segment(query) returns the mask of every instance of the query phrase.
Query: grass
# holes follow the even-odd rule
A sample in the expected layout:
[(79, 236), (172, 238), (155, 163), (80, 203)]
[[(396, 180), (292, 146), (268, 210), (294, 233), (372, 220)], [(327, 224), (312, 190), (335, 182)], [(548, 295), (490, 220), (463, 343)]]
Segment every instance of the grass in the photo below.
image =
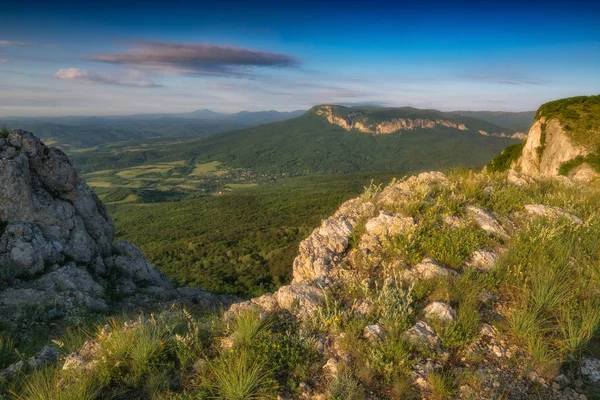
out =
[(217, 161), (211, 161), (213, 162), (204, 163), (200, 163), (196, 164), (192, 172), (191, 171), (191, 175), (204, 175), (212, 173), (217, 173), (218, 170), (219, 172), (219, 168), (222, 164), (221, 162)]
[(511, 292), (512, 302), (512, 310), (507, 320), (509, 333), (525, 345), (539, 368), (555, 369), (556, 360), (571, 355), (578, 355), (594, 335), (600, 325), (600, 313), (598, 309), (600, 298), (594, 288), (598, 283), (598, 276), (594, 271), (599, 260), (597, 249), (600, 244), (599, 222), (596, 215), (583, 226), (578, 226), (564, 220), (546, 221), (534, 221), (513, 241), (507, 258), (503, 263), (503, 282), (507, 294)]
[(434, 372), (432, 372), (427, 375), (427, 381), (430, 387), (431, 399), (440, 400), (451, 400), (458, 391), (458, 388), (455, 379), (453, 375)]
[(277, 386), (271, 375), (264, 359), (258, 358), (251, 359), (248, 353), (242, 351), (236, 354), (232, 353), (226, 355), (222, 355), (212, 366), (211, 371), (214, 376), (214, 385), (212, 388), (217, 398), (225, 400), (251, 400), (274, 399)]
[(489, 238), (481, 231), (472, 227), (457, 228), (455, 229), (444, 226), (421, 234), (423, 250), (426, 255), (445, 265), (455, 269), (460, 269), (472, 252), (483, 247)]
[(536, 115), (536, 120), (545, 117), (548, 121), (554, 118), (558, 119), (569, 136), (578, 144), (592, 151), (596, 151), (600, 150), (600, 95), (594, 96), (583, 96), (567, 98), (543, 104), (539, 109)]
[(14, 398), (20, 400), (93, 400), (98, 398), (99, 391), (99, 387), (95, 385), (92, 379), (84, 377), (80, 377), (63, 381), (64, 386), (68, 384), (68, 390), (63, 386), (59, 386), (57, 382), (64, 378), (60, 368), (53, 367), (34, 372), (25, 379), (19, 393), (14, 395)]
[(117, 172), (116, 175), (117, 176), (124, 179), (134, 179), (146, 176), (168, 174), (176, 168), (185, 166), (185, 161), (174, 161), (176, 162), (164, 163), (160, 163), (152, 165), (146, 165), (124, 169)]

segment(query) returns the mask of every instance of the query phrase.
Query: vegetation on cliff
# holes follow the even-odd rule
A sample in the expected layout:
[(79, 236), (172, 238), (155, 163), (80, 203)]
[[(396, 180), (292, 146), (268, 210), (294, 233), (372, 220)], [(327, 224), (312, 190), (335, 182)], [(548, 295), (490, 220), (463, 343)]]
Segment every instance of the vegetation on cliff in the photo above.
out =
[(559, 120), (565, 130), (576, 144), (580, 145), (591, 151), (600, 152), (600, 95), (595, 96), (582, 96), (567, 98), (546, 103), (539, 108), (536, 114), (536, 121), (544, 117), (548, 120), (555, 118)]
[(512, 164), (521, 156), (522, 152), (525, 142), (522, 142), (511, 145), (506, 148), (499, 154), (495, 157), (488, 163), (486, 167), (488, 172), (502, 172), (506, 171), (510, 169)]

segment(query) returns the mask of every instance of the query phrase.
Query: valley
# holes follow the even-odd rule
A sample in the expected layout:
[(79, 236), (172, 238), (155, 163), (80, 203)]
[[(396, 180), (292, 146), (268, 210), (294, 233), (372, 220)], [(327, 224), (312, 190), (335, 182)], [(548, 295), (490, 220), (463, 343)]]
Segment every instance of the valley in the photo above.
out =
[[(420, 128), (383, 135), (370, 135), (346, 130), (324, 119), (315, 108), (299, 117), (253, 128), (217, 134), (203, 139), (151, 140), (111, 144), (67, 151), (88, 184), (107, 206), (116, 224), (118, 237), (137, 244), (152, 263), (180, 284), (200, 286), (212, 292), (249, 296), (272, 291), (290, 280), (292, 263), (301, 240), (343, 201), (359, 194), (370, 185), (386, 184), (393, 178), (428, 169), (449, 170), (453, 168), (481, 167), (505, 147), (518, 141), (510, 138), (490, 137), (442, 125), (426, 129)], [(440, 118), (441, 112), (411, 109), (412, 118), (435, 114)], [(466, 119), (471, 129), (493, 126), (486, 122)], [(399, 113), (388, 109), (378, 118), (395, 118)]]

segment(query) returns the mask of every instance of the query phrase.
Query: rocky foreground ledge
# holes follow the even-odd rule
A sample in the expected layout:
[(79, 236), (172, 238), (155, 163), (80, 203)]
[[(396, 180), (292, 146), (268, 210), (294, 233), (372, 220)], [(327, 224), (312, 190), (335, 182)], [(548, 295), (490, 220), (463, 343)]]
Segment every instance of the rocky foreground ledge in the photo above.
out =
[(169, 279), (151, 265), (136, 246), (128, 242), (114, 242), (114, 225), (103, 204), (78, 175), (63, 152), (45, 145), (31, 133), (18, 130), (0, 136), (0, 320), (8, 322), (30, 324), (34, 314), (37, 321), (52, 320), (87, 311), (106, 311), (110, 308), (141, 306), (178, 298), (214, 307), (222, 300), (199, 289), (187, 288), (174, 288)]
[[(463, 286), (462, 301), (450, 300), (448, 282), (493, 279), (500, 274), (499, 264), (508, 257), (513, 242), (535, 223), (572, 227), (583, 232), (597, 228), (598, 215), (586, 214), (584, 220), (560, 207), (527, 202), (527, 190), (546, 185), (554, 185), (559, 190), (577, 190), (574, 183), (563, 177), (550, 180), (513, 173), (497, 182), (485, 175), (474, 176), (465, 181), (450, 180), (441, 172), (426, 172), (389, 185), (382, 190), (370, 188), (362, 196), (345, 203), (301, 244), (293, 266), (293, 282), (274, 293), (232, 305), (224, 318), (231, 320), (248, 312), (259, 312), (265, 317), (282, 312), (290, 313), (307, 325), (318, 319), (326, 333), (317, 340), (317, 350), (324, 358), (322, 372), (334, 381), (350, 371), (358, 371), (369, 356), (357, 353), (356, 343), (371, 342), (369, 347), (380, 348), (401, 340), (412, 346), (409, 371), (410, 379), (422, 398), (438, 398), (435, 377), (474, 373), (477, 377), (477, 385), (464, 384), (453, 389), (451, 398), (472, 399), (508, 398), (513, 399), (535, 398), (584, 400), (590, 387), (600, 387), (600, 359), (585, 355), (576, 362), (572, 354), (562, 367), (559, 358), (547, 362), (554, 367), (552, 374), (531, 360), (531, 346), (495, 326), (505, 326), (518, 311), (514, 309), (516, 293), (504, 293), (486, 289), (485, 285)], [(440, 258), (411, 259), (411, 246), (419, 246), (418, 240), (428, 240), (423, 232), (431, 227), (438, 230), (431, 245)], [(473, 325), (469, 338), (458, 344), (448, 337), (448, 331), (464, 323), (466, 319), (472, 319)], [(338, 327), (355, 318), (364, 321), (359, 339)], [(515, 194), (512, 213), (499, 213), (481, 204), (487, 203), (500, 210), (508, 194)], [(425, 300), (415, 300), (414, 288), (436, 288)], [(299, 398), (326, 399), (328, 394), (314, 390)], [(394, 310), (382, 310), (387, 297), (395, 298)], [(398, 329), (395, 324), (402, 320), (411, 321), (413, 325)], [(478, 242), (467, 245), (470, 254), (461, 254), (461, 247), (471, 240)], [(471, 186), (484, 188), (469, 195), (464, 192)], [(390, 365), (391, 369), (406, 370), (406, 365)], [(467, 308), (474, 308), (473, 315), (466, 317)], [(229, 347), (236, 338), (226, 338)], [(447, 234), (451, 242), (443, 241)], [(474, 303), (468, 306), (463, 301)]]

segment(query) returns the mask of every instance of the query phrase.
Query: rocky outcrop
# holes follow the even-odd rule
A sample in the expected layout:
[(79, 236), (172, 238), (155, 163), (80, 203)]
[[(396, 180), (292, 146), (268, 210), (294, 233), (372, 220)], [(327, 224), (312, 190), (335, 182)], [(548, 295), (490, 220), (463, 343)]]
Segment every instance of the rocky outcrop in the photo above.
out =
[[(485, 175), (470, 176), (460, 183), (438, 172), (428, 172), (393, 182), (382, 190), (345, 202), (334, 215), (327, 219), (302, 242), (293, 266), (293, 282), (275, 293), (233, 305), (225, 315), (228, 319), (248, 310), (258, 311), (261, 316), (294, 315), (300, 323), (321, 331), (314, 345), (322, 359), (319, 363), (326, 379), (334, 380), (344, 371), (360, 369), (353, 357), (364, 360), (347, 346), (366, 340), (372, 350), (401, 339), (411, 351), (410, 379), (423, 398), (430, 398), (431, 378), (445, 369), (456, 372), (471, 368), (481, 373), (481, 398), (496, 398), (501, 393), (507, 394), (507, 398), (523, 398), (542, 384), (542, 398), (581, 399), (581, 386), (561, 381), (547, 381), (525, 369), (505, 367), (509, 360), (528, 358), (522, 345), (511, 340), (490, 324), (506, 319), (509, 297), (480, 287), (473, 293), (466, 293), (475, 310), (464, 307), (468, 303), (450, 299), (447, 290), (467, 277), (494, 276), (509, 258), (511, 245), (521, 230), (540, 219), (570, 221), (575, 228), (584, 224), (580, 218), (560, 208), (541, 204), (521, 203), (518, 211), (503, 215), (484, 206), (495, 194)], [(441, 252), (438, 259), (410, 254), (438, 231), (465, 231), (465, 242), (475, 232), (482, 239), (477, 247), (469, 249), (460, 265), (454, 264)], [(472, 320), (477, 334), (459, 351), (453, 348), (448, 332)], [(598, 361), (594, 358), (581, 363), (581, 371), (572, 373), (570, 379), (583, 376), (590, 382), (597, 381)], [(481, 184), (483, 197), (477, 200), (465, 197), (462, 185), (471, 186), (475, 180)], [(447, 202), (457, 207), (435, 216), (418, 209), (437, 206)], [(412, 289), (437, 286), (424, 301), (413, 301)], [(540, 179), (506, 180), (505, 185), (530, 186)], [(455, 398), (474, 398), (472, 388), (462, 385)], [(352, 321), (352, 333), (338, 331), (346, 320)], [(423, 236), (423, 226), (433, 221), (430, 232)], [(458, 247), (466, 243), (457, 235), (453, 244)], [(400, 330), (394, 322), (404, 321)]]
[[(18, 320), (29, 306), (46, 310), (47, 318), (59, 318), (77, 307), (104, 312), (118, 298), (127, 298), (127, 301), (150, 299), (183, 297), (165, 276), (150, 265), (136, 246), (127, 242), (114, 242), (114, 225), (104, 206), (78, 175), (65, 154), (57, 149), (48, 147), (32, 134), (24, 131), (13, 131), (0, 140), (0, 315), (7, 320)], [(204, 292), (193, 290), (185, 293), (189, 297), (211, 297)]]
[(468, 128), (462, 123), (458, 123), (446, 120), (436, 119), (435, 120), (419, 118), (412, 119), (406, 118), (392, 118), (390, 120), (376, 123), (372, 123), (367, 120), (355, 123), (354, 127), (362, 132), (372, 134), (389, 134), (400, 131), (409, 131), (419, 129), (432, 129), (439, 126), (456, 129), (460, 131), (468, 131)]
[(414, 118), (391, 118), (387, 120), (379, 122), (373, 122), (361, 112), (355, 111), (346, 113), (343, 115), (338, 115), (334, 107), (326, 105), (316, 108), (315, 114), (323, 117), (330, 123), (341, 127), (346, 130), (356, 129), (361, 132), (371, 134), (389, 134), (400, 131), (410, 131), (418, 129), (433, 129), (437, 127), (443, 127), (455, 129), (461, 131), (467, 131), (469, 130), (464, 123), (451, 121), (442, 119)]
[(521, 156), (515, 167), (525, 174), (532, 175), (557, 176), (562, 163), (570, 160), (582, 155), (586, 155), (590, 152), (582, 146), (576, 145), (570, 138), (565, 131), (559, 120), (553, 119), (547, 121), (545, 117), (542, 117), (535, 121), (530, 131)]
[[(547, 119), (543, 116), (536, 120), (530, 130), (520, 158), (512, 165), (512, 169), (527, 175), (558, 176), (562, 165), (579, 157), (584, 157), (591, 153), (590, 149), (576, 143), (568, 133), (558, 118)], [(600, 173), (591, 168), (588, 164), (584, 163), (569, 171), (568, 175), (572, 180), (588, 182), (600, 177)]]
[(521, 140), (525, 140), (527, 138), (527, 134), (522, 132), (517, 132), (511, 135), (512, 134), (507, 134), (503, 132), (496, 132), (490, 133), (486, 131), (482, 130), (479, 130), (479, 134), (483, 136), (501, 137), (505, 138), (509, 138)]
[(348, 113), (343, 116), (337, 116), (332, 106), (323, 106), (316, 109), (315, 113), (317, 115), (325, 117), (329, 123), (340, 126), (348, 131), (354, 127), (354, 118), (363, 113)]

